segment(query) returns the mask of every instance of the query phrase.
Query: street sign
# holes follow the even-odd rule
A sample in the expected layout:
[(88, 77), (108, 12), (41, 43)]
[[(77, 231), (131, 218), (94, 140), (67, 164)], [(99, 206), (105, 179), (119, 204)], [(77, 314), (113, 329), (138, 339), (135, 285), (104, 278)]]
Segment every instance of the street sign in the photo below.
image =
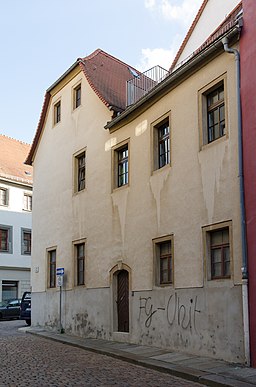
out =
[(62, 287), (63, 285), (63, 275), (58, 275), (57, 278), (57, 287)]
[(59, 276), (64, 276), (64, 268), (57, 268), (56, 271), (56, 275)]

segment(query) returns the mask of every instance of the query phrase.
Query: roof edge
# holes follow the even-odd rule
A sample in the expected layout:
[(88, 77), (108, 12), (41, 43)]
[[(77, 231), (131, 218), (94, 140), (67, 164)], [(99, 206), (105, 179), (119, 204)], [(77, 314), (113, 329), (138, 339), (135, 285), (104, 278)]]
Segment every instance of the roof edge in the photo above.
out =
[[(169, 69), (169, 71), (173, 71), (174, 69), (177, 64), (178, 60), (182, 53), (191, 35), (195, 28), (197, 23), (201, 16), (209, 0), (204, 0), (194, 20), (179, 49)], [(211, 36), (215, 34), (217, 30), (223, 26), (232, 15), (236, 13), (236, 12), (242, 5), (242, 1), (240, 1), (229, 13), (210, 35), (207, 37), (206, 42)]]
[(198, 52), (182, 65), (179, 67), (160, 83), (154, 87), (151, 91), (139, 100), (134, 104), (129, 107), (122, 113), (104, 126), (104, 128), (110, 130), (120, 123), (121, 121), (126, 119), (128, 115), (134, 112), (146, 103), (150, 99), (155, 97), (169, 86), (176, 80), (185, 74), (189, 69), (194, 67), (195, 65), (213, 52), (219, 50), (222, 46), (222, 40), (224, 36), (231, 38), (235, 37), (239, 33), (241, 28), (236, 25), (229, 30), (220, 36), (209, 45), (205, 47), (202, 45), (202, 49)]

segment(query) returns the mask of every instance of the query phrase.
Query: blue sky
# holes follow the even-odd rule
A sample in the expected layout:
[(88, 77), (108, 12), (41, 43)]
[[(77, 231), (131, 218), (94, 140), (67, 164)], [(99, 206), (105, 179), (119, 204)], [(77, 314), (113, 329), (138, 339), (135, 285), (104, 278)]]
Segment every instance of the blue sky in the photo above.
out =
[(1, 86), (0, 101), (0, 133), (29, 143), (33, 140), (40, 114), (45, 90), (80, 57), (88, 55), (96, 49), (100, 48), (112, 55), (137, 68), (144, 71), (158, 64), (168, 69), (195, 15), (203, 0), (65, 0), (0, 0), (1, 9), (0, 16), (0, 47), (1, 63), (0, 82)]

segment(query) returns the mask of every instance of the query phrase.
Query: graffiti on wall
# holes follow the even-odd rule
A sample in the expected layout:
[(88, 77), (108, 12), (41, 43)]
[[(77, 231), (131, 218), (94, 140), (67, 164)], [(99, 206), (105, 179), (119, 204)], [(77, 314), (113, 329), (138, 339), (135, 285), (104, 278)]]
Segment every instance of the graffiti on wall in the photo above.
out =
[(184, 330), (194, 330), (195, 333), (197, 333), (197, 318), (201, 312), (198, 308), (198, 300), (197, 296), (191, 298), (185, 303), (179, 295), (175, 292), (174, 294), (170, 295), (166, 304), (164, 307), (159, 307), (154, 304), (151, 297), (139, 297), (139, 319), (144, 319), (144, 324), (147, 329), (151, 326), (154, 316), (158, 313), (163, 313), (169, 325), (169, 326), (173, 327), (175, 325), (180, 327)]

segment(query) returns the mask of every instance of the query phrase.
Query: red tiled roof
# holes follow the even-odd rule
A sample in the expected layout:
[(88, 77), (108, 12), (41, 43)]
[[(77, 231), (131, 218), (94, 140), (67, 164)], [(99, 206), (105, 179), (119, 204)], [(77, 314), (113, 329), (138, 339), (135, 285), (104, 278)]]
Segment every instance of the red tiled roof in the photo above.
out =
[[(75, 64), (79, 65), (85, 76), (88, 82), (99, 98), (104, 104), (115, 112), (122, 112), (126, 107), (126, 82), (134, 76), (129, 69), (136, 71), (139, 75), (139, 72), (132, 67), (112, 56), (100, 49), (96, 49), (93, 53), (86, 57), (77, 59), (77, 62), (69, 69), (73, 69)], [(36, 133), (28, 156), (26, 160), (26, 164), (32, 164), (33, 157), (37, 147), (42, 131), (51, 96), (50, 91), (59, 82), (57, 81), (54, 85), (47, 90), (45, 96), (41, 114)], [(65, 76), (70, 72), (68, 71), (63, 75)], [(61, 77), (59, 81), (63, 78)]]
[(0, 177), (7, 179), (18, 181), (29, 184), (32, 184), (33, 180), (33, 168), (30, 166), (24, 164), (26, 158), (30, 150), (30, 145), (25, 143), (0, 134)]
[(91, 87), (107, 107), (112, 106), (114, 111), (123, 111), (126, 107), (126, 82), (133, 77), (129, 68), (139, 73), (137, 70), (100, 49), (98, 49), (90, 55), (82, 59), (78, 59), (80, 65)]
[[(230, 13), (225, 19), (216, 29), (206, 40), (197, 50), (190, 55), (190, 57), (193, 56), (204, 48), (206, 47), (223, 34), (229, 29), (233, 26), (236, 15), (241, 11), (242, 7), (242, 2), (240, 2)], [(209, 0), (204, 0), (193, 22), (178, 51), (170, 68), (170, 71), (173, 71), (177, 63), (179, 58), (185, 47), (203, 11), (208, 1)]]

